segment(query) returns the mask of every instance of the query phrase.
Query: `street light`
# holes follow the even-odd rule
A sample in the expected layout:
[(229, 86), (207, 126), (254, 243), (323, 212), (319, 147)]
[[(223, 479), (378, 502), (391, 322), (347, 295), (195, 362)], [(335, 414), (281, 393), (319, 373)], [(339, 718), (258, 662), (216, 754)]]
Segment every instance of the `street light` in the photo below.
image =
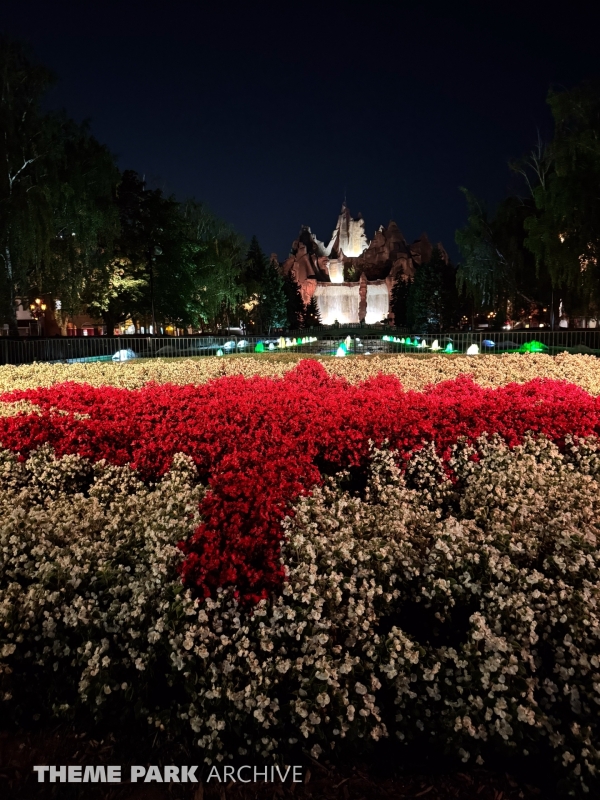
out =
[(36, 298), (34, 303), (30, 303), (30, 313), (33, 318), (37, 320), (44, 316), (47, 306), (40, 298)]

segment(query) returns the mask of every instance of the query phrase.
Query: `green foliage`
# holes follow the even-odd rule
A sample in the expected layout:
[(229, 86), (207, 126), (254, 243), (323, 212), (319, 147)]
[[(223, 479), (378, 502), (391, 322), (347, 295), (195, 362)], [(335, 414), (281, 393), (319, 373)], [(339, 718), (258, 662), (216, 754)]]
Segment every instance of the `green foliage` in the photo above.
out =
[(287, 305), (283, 279), (276, 260), (272, 259), (266, 266), (263, 276), (261, 291), (261, 312), (264, 325), (268, 328), (270, 333), (271, 328), (285, 328), (287, 321)]
[(54, 79), (46, 69), (33, 63), (23, 45), (0, 39), (0, 130), (0, 161), (5, 166), (0, 169), (0, 322), (8, 322), (16, 334), (16, 300), (40, 295), (50, 302), (60, 298), (63, 314), (72, 315), (86, 311), (105, 320), (108, 330), (128, 318), (147, 326), (155, 319), (158, 327), (169, 322), (184, 327), (225, 322), (245, 293), (241, 279), (243, 242), (233, 230), (195, 200), (181, 203), (157, 190), (149, 189), (135, 172), (119, 173), (112, 154), (90, 135), (87, 125), (78, 125), (63, 114), (43, 113), (40, 100)]
[(456, 241), (461, 251), (462, 259), (457, 275), (458, 287), (472, 298), (477, 309), (482, 310), (495, 309), (498, 315), (495, 323), (503, 324), (509, 309), (518, 315), (520, 310), (524, 314), (530, 307), (549, 302), (551, 291), (549, 276), (542, 263), (536, 267), (535, 260), (525, 245), (527, 222), (535, 218), (535, 207), (531, 198), (508, 197), (499, 204), (495, 215), (491, 220), (483, 203), (467, 190), (462, 189), (467, 201), (468, 211), (468, 223), (466, 227), (456, 232)]
[(120, 222), (120, 234), (115, 243), (110, 269), (102, 274), (92, 289), (89, 304), (90, 311), (103, 316), (109, 329), (130, 317), (147, 327), (155, 320), (157, 329), (171, 322), (179, 327), (212, 325), (217, 321), (227, 323), (227, 317), (241, 296), (241, 290), (238, 280), (242, 263), (241, 255), (242, 241), (232, 229), (220, 221), (204, 205), (192, 200), (180, 203), (156, 189), (149, 189), (135, 172), (125, 171), (116, 198)]
[(412, 284), (411, 278), (405, 278), (398, 276), (395, 281), (392, 291), (391, 304), (391, 310), (394, 315), (394, 323), (396, 327), (409, 327), (408, 312), (408, 303), (409, 295)]
[(306, 328), (316, 327), (323, 324), (318, 307), (318, 305), (315, 297), (313, 296), (305, 309), (303, 317), (303, 327)]
[(245, 317), (247, 323), (251, 325), (253, 330), (263, 332), (268, 331), (272, 328), (280, 328), (285, 327), (287, 320), (287, 297), (284, 285), (284, 281), (276, 261), (269, 261), (262, 250), (256, 236), (253, 236), (247, 253), (245, 266), (241, 277), (244, 293), (247, 301), (242, 307), (240, 316)]
[(286, 308), (287, 324), (288, 328), (293, 329), (299, 328), (303, 325), (304, 308), (304, 304), (299, 284), (290, 272), (283, 278), (283, 287), (286, 299)]
[(600, 251), (600, 195), (597, 188), (600, 183), (600, 83), (590, 83), (568, 91), (550, 92), (548, 100), (555, 122), (555, 136), (549, 148), (554, 167), (545, 180), (536, 186), (533, 194), (538, 213), (526, 221), (527, 237), (526, 246), (534, 255), (538, 264), (546, 264), (555, 287), (563, 287), (570, 292), (571, 310), (584, 313), (600, 311), (600, 268), (598, 262)]
[(459, 299), (456, 284), (456, 270), (451, 264), (446, 262), (439, 248), (434, 248), (429, 262), (417, 267), (414, 279), (409, 286), (406, 299), (406, 316), (408, 325), (415, 331), (424, 332), (436, 332), (449, 329), (456, 323), (459, 310)]
[(50, 255), (49, 243), (52, 235), (53, 214), (49, 187), (46, 182), (44, 162), (52, 145), (47, 115), (41, 114), (40, 99), (53, 81), (51, 73), (43, 67), (32, 63), (24, 47), (3, 37), (0, 41), (0, 128), (2, 132), (0, 139), (0, 255), (1, 265), (0, 304), (1, 322), (8, 322), (16, 333), (16, 314), (15, 301), (18, 293), (27, 291), (29, 271)]
[(117, 229), (118, 219), (111, 200), (119, 176), (112, 155), (90, 135), (86, 125), (78, 125), (62, 114), (42, 113), (41, 98), (54, 80), (47, 70), (31, 61), (26, 49), (20, 44), (3, 38), (0, 42), (0, 79), (1, 83), (0, 126), (2, 132), (0, 159), (4, 166), (0, 172), (0, 317), (16, 331), (15, 302), (18, 297), (26, 300), (32, 293), (41, 294), (47, 298), (60, 297), (64, 308), (74, 314), (83, 309), (85, 290), (91, 274), (106, 268), (107, 256)]

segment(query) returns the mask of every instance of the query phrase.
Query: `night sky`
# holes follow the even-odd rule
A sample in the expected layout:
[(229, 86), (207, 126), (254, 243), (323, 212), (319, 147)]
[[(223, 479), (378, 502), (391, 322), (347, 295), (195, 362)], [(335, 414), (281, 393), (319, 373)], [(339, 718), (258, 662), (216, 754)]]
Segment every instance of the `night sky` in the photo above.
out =
[(135, 169), (166, 192), (201, 199), (248, 238), (256, 233), (264, 251), (285, 257), (302, 224), (310, 225), (319, 238), (328, 240), (346, 192), (349, 208), (364, 215), (368, 237), (392, 216), (410, 241), (425, 231), (433, 241), (441, 240), (455, 259), (454, 230), (465, 223), (465, 203), (457, 187), (464, 185), (493, 205), (509, 192), (521, 191), (507, 167), (508, 158), (522, 156), (535, 142), (538, 130), (548, 139), (553, 128), (545, 101), (549, 87), (570, 87), (586, 78), (600, 77), (598, 22), (590, 3), (567, 2), (553, 12), (548, 3), (483, 0), (476, 2), (282, 2), (211, 3), (102, 1), (33, 3), (25, 1), (2, 3), (0, 30), (30, 43), (37, 58), (56, 72), (59, 81), (47, 99), (49, 107), (64, 107), (74, 119), (91, 118), (92, 133), (118, 156), (120, 167)]

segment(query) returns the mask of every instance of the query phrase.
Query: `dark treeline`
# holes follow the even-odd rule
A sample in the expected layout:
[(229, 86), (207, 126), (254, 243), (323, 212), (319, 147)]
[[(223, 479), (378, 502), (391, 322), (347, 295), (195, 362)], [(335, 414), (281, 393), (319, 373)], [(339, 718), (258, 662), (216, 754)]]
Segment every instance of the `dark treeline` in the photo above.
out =
[(134, 171), (120, 171), (110, 150), (91, 135), (87, 124), (77, 124), (64, 113), (43, 111), (42, 98), (55, 79), (45, 67), (36, 64), (22, 44), (4, 38), (0, 40), (0, 131), (0, 299), (0, 322), (17, 334), (17, 305), (27, 308), (34, 298), (41, 298), (61, 327), (77, 314), (85, 313), (104, 322), (109, 332), (128, 319), (139, 329), (190, 328), (201, 330), (237, 324), (241, 320), (257, 332), (299, 323), (298, 299), (254, 239), (250, 247), (230, 225), (217, 218), (205, 205), (193, 199), (181, 201), (149, 186)]
[(536, 325), (567, 326), (573, 318), (600, 319), (600, 83), (587, 83), (574, 89), (548, 93), (548, 101), (554, 120), (554, 135), (550, 142), (537, 141), (528, 155), (508, 164), (521, 189), (519, 193), (506, 197), (491, 216), (483, 202), (466, 189), (462, 189), (467, 203), (467, 225), (455, 234), (461, 257), (457, 268), (445, 262), (439, 252), (434, 250), (430, 263), (418, 266), (414, 280), (395, 284), (392, 304), (397, 323), (413, 330), (434, 331), (473, 324), (484, 319), (494, 329), (509, 323), (525, 325), (528, 320)]
[(522, 319), (546, 309), (548, 321), (555, 327), (573, 317), (600, 319), (600, 269), (598, 261), (600, 248), (600, 83), (588, 83), (570, 90), (549, 93), (548, 102), (554, 119), (554, 135), (550, 142), (544, 143), (540, 138), (527, 156), (508, 165), (513, 173), (520, 178), (522, 193), (508, 197), (500, 203), (494, 215), (490, 216), (482, 203), (464, 188), (468, 210), (468, 224), (455, 235), (461, 254), (457, 283), (470, 297), (477, 311), (494, 313), (496, 324), (503, 324), (506, 319)]
[[(283, 277), (276, 261), (266, 258), (255, 237), (248, 245), (232, 226), (216, 217), (203, 203), (193, 199), (179, 200), (147, 185), (133, 170), (120, 171), (110, 150), (91, 135), (88, 125), (75, 123), (63, 112), (45, 112), (41, 100), (55, 79), (47, 69), (34, 61), (21, 43), (0, 38), (0, 163), (0, 322), (17, 334), (17, 307), (41, 298), (63, 331), (68, 320), (83, 312), (105, 323), (108, 332), (128, 320), (135, 328), (212, 330), (244, 323), (250, 333), (321, 324), (316, 301), (304, 308), (298, 286), (292, 277)], [(502, 201), (492, 216), (479, 199), (466, 189), (467, 225), (455, 234), (461, 257), (458, 267), (448, 262), (443, 253), (435, 249), (429, 262), (418, 266), (413, 280), (397, 282), (391, 298), (396, 324), (417, 331), (441, 331), (486, 320), (491, 328), (513, 323), (567, 324), (568, 317), (600, 318), (600, 84), (589, 83), (577, 88), (548, 94), (556, 130), (550, 143), (538, 141), (527, 156), (509, 164), (522, 190)]]

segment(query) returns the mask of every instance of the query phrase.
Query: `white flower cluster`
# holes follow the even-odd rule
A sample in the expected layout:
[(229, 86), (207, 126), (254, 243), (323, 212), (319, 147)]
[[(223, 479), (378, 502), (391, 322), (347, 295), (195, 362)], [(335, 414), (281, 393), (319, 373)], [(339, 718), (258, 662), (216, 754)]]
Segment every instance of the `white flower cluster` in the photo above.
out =
[[(396, 376), (407, 390), (423, 391), (427, 386), (468, 374), (482, 387), (495, 387), (514, 382), (522, 383), (540, 377), (571, 382), (583, 388), (592, 395), (600, 395), (600, 359), (593, 355), (570, 354), (565, 352), (554, 356), (538, 353), (520, 354), (482, 355), (475, 359), (468, 356), (443, 356), (385, 355), (342, 359), (329, 356), (315, 357), (330, 374), (342, 377), (353, 383), (365, 381), (382, 373)], [(170, 359), (134, 360), (121, 363), (100, 362), (67, 364), (45, 363), (0, 366), (0, 392), (49, 386), (66, 381), (81, 382), (96, 386), (110, 385), (131, 389), (138, 388), (150, 382), (182, 384), (201, 384), (227, 375), (260, 376), (267, 378), (281, 378), (307, 356), (287, 353), (273, 354), (264, 353), (256, 355)], [(30, 409), (25, 405), (12, 404), (5, 414)]]
[(46, 444), (22, 463), (8, 451), (0, 451), (0, 698), (9, 704), (15, 717), (21, 713), (72, 713), (82, 706), (92, 709), (95, 716), (124, 710), (129, 702), (145, 711), (158, 675), (163, 685), (171, 670), (169, 639), (179, 623), (185, 593), (177, 572), (182, 556), (176, 544), (187, 537), (198, 523), (198, 504), (204, 490), (198, 485), (196, 470), (190, 458), (176, 455), (171, 471), (155, 486), (145, 486), (129, 467), (114, 467), (102, 462), (93, 465), (76, 455), (57, 459)]
[(5, 453), (0, 468), (0, 640), (5, 698), (13, 708), (85, 705), (100, 714), (135, 706), (157, 727), (190, 726), (209, 764), (249, 753), (280, 756), (290, 747), (301, 746), (316, 757), (392, 736), (403, 742), (418, 740), (480, 762), (493, 750), (529, 754), (551, 752), (571, 786), (584, 791), (596, 786), (600, 755), (600, 446), (596, 440), (568, 441), (563, 452), (543, 438), (530, 438), (512, 451), (498, 438), (482, 438), (474, 448), (460, 442), (453, 451), (451, 482), (432, 448), (420, 450), (402, 475), (389, 451), (374, 451), (367, 485), (360, 496), (349, 492), (346, 473), (301, 499), (284, 524), (283, 562), (288, 576), (281, 594), (263, 602), (251, 612), (239, 607), (231, 591), (200, 603), (181, 587), (177, 574), (180, 556), (175, 544), (198, 524), (194, 512), (202, 489), (195, 485), (191, 463), (179, 455), (170, 473), (156, 487), (146, 487), (129, 471), (68, 457), (57, 461), (45, 447), (22, 464)]

